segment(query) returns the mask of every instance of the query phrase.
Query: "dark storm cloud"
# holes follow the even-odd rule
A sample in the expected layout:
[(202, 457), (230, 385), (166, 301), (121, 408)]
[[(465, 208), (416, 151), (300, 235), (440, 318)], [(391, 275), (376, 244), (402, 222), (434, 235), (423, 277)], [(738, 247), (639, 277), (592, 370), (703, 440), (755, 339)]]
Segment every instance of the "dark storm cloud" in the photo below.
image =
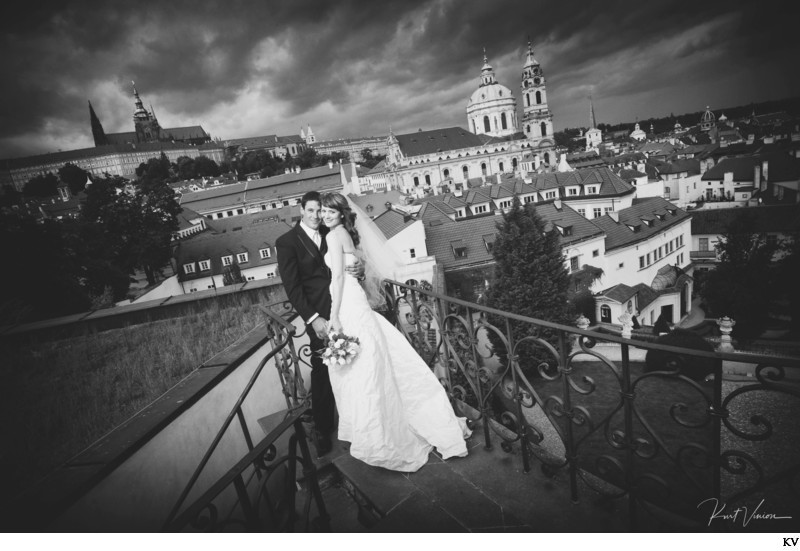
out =
[[(797, 53), (796, 31), (778, 3), (608, 1), (604, 2), (505, 0), (492, 2), (451, 0), (423, 1), (233, 1), (107, 2), (82, 0), (25, 5), (19, 16), (0, 21), (3, 126), (0, 130), (0, 157), (36, 153), (36, 136), (45, 135), (55, 144), (64, 128), (72, 128), (73, 137), (88, 134), (87, 98), (95, 105), (108, 132), (131, 130), (131, 79), (135, 81), (146, 103), (153, 102), (161, 123), (169, 125), (202, 124), (215, 135), (219, 130), (207, 127), (213, 121), (230, 132), (280, 133), (306, 122), (327, 126), (328, 137), (385, 132), (391, 121), (463, 124), (465, 102), (477, 83), (484, 48), (502, 83), (516, 92), (528, 36), (548, 77), (551, 106), (557, 114), (586, 107), (565, 102), (582, 101), (591, 86), (599, 101), (624, 100), (624, 95), (675, 95), (682, 78), (689, 85), (710, 87), (738, 71), (770, 75), (784, 66), (784, 92), (798, 94), (798, 75), (793, 69)], [(266, 122), (280, 127), (250, 128), (246, 116), (233, 108), (267, 116)], [(303, 115), (314, 112), (326, 120), (303, 120)], [(688, 32), (709, 21), (703, 32)]]

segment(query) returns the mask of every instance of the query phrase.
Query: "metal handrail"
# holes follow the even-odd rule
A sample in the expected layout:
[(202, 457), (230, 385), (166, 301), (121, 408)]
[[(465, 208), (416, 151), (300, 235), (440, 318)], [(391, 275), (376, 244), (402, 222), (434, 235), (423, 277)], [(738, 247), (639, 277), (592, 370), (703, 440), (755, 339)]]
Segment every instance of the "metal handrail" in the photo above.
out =
[[(411, 343), (421, 347), (423, 357), (446, 368), (442, 380), (457, 410), (483, 422), (485, 447), (492, 450), (492, 433), (502, 438), (501, 448), (508, 452), (519, 445), (524, 472), (529, 472), (531, 456), (537, 456), (546, 475), (554, 475), (560, 468), (568, 471), (572, 501), (579, 500), (579, 478), (591, 489), (612, 498), (627, 497), (631, 529), (639, 527), (639, 511), (653, 509), (653, 487), (668, 493), (674, 489), (687, 496), (707, 492), (720, 499), (722, 475), (737, 479), (726, 496), (731, 502), (748, 497), (779, 480), (791, 480), (800, 469), (796, 454), (788, 454), (788, 463), (767, 476), (761, 458), (750, 453), (738, 443), (722, 443), (722, 436), (755, 442), (772, 438), (775, 419), (753, 414), (747, 427), (734, 415), (739, 397), (759, 391), (775, 393), (787, 400), (800, 400), (800, 386), (785, 376), (800, 369), (800, 357), (701, 350), (632, 339), (527, 317), (472, 303), (388, 279), (385, 289), (389, 299), (389, 315)], [(667, 380), (681, 387), (666, 403), (674, 400), (668, 412), (671, 420), (654, 424), (641, 412), (650, 406), (636, 395), (652, 383), (660, 385)], [(723, 396), (722, 378), (723, 362), (755, 364), (752, 380)], [(539, 446), (545, 435), (527, 415), (537, 405), (548, 419), (565, 449), (557, 458)], [(632, 348), (655, 353), (661, 363), (638, 374), (633, 374)], [(704, 387), (688, 376), (698, 359), (713, 367), (713, 382)], [(700, 422), (680, 415), (688, 406), (679, 400), (685, 396), (703, 405)], [(599, 342), (615, 344), (621, 359), (613, 361), (594, 348)], [(695, 428), (695, 433), (676, 442), (663, 439), (668, 432), (674, 438), (672, 425), (679, 431)], [(507, 397), (500, 418), (494, 419), (492, 401), (502, 394)], [(600, 405), (585, 400), (602, 389), (611, 389)], [(677, 473), (669, 481), (658, 475), (664, 464)], [(479, 331), (487, 339), (496, 338), (489, 348), (479, 349)], [(595, 484), (599, 474), (584, 469), (586, 460), (593, 461), (592, 468), (601, 474), (602, 484)], [(526, 368), (531, 380), (520, 363), (533, 358), (540, 363)], [(759, 474), (755, 483), (744, 479), (746, 472)], [(471, 390), (473, 407), (463, 408)], [(692, 469), (701, 469), (703, 478), (695, 479)], [(602, 382), (602, 388), (593, 379), (595, 371)]]
[[(211, 457), (234, 419), (238, 417), (242, 425), (246, 440), (251, 454), (255, 448), (252, 443), (249, 431), (244, 421), (241, 406), (247, 397), (266, 364), (291, 342), (296, 330), (293, 325), (263, 306), (258, 307), (267, 318), (265, 325), (269, 337), (274, 340), (272, 350), (261, 360), (246, 385), (230, 412), (225, 419), (209, 447), (187, 483), (169, 514), (164, 524), (164, 529), (171, 525), (193, 487), (208, 463)], [(282, 331), (274, 331), (273, 325), (278, 326)], [(275, 341), (274, 338), (280, 334), (282, 339)]]

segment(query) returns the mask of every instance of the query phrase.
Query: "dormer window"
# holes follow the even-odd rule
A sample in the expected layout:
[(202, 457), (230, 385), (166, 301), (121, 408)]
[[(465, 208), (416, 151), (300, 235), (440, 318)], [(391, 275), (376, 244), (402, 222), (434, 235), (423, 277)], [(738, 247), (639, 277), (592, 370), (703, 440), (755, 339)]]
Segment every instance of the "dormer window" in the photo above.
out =
[(677, 209), (672, 208), (668, 208), (666, 209), (669, 213), (670, 214), (674, 216), (677, 214)]
[(571, 225), (569, 226), (563, 226), (556, 224), (555, 225), (556, 228), (562, 236), (571, 236), (573, 233), (573, 229)]
[(183, 265), (184, 273), (189, 274), (195, 273), (195, 267), (194, 263), (188, 263)]
[(263, 259), (267, 259), (271, 257), (271, 253), (270, 248), (263, 248), (259, 250), (260, 257), (263, 261)]
[(231, 266), (233, 262), (233, 258), (232, 255), (227, 255), (229, 256), (225, 256), (221, 257), (222, 265), (226, 267)]
[(451, 241), (451, 247), (455, 258), (467, 258), (467, 250), (466, 246), (463, 241), (464, 240), (457, 240)]
[(642, 221), (646, 226), (651, 227), (652, 225), (652, 220), (643, 218)]
[(593, 194), (597, 194), (598, 192), (598, 187), (596, 186), (587, 186), (586, 189), (586, 194), (588, 195)]
[(545, 199), (555, 199), (557, 195), (557, 192), (555, 191), (549, 191), (545, 193)]
[(482, 236), (487, 252), (491, 253), (493, 248), (494, 243), (496, 238), (495, 234), (487, 234)]
[(660, 220), (664, 220), (666, 214), (656, 213), (656, 217)]
[(247, 263), (249, 258), (249, 256), (247, 252), (242, 252), (244, 253), (238, 253), (237, 256), (237, 263), (241, 264), (243, 263)]
[(641, 225), (634, 225), (626, 224), (629, 230), (635, 233), (641, 230)]
[(199, 267), (200, 271), (206, 271), (210, 270), (210, 260), (203, 260), (199, 262)]

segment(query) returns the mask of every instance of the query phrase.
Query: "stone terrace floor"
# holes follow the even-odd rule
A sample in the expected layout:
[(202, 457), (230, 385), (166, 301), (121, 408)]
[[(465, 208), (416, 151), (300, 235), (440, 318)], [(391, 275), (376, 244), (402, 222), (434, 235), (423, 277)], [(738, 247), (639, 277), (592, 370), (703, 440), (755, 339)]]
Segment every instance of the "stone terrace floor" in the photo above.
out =
[(469, 440), (469, 457), (444, 460), (433, 451), (427, 465), (415, 473), (406, 474), (369, 466), (351, 457), (342, 442), (337, 441), (332, 452), (318, 460), (325, 503), (331, 517), (330, 526), (332, 532), (577, 532), (628, 532), (627, 501), (610, 501), (601, 497), (582, 483), (578, 504), (570, 500), (568, 471), (560, 472), (552, 479), (541, 472), (539, 461), (532, 457), (532, 471), (523, 474), (519, 446), (510, 454), (499, 448), (499, 437), (493, 436), (493, 449), (485, 450), (483, 432), (479, 425)]

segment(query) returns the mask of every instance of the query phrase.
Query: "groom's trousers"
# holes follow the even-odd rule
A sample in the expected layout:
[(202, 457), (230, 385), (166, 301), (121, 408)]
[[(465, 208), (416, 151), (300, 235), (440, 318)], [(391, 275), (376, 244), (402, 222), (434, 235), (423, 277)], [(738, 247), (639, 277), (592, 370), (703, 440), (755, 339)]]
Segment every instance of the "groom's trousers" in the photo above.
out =
[(328, 371), (328, 366), (324, 364), (317, 351), (325, 349), (325, 342), (317, 336), (312, 327), (309, 324), (306, 328), (309, 336), (309, 342), (312, 353), (311, 360), (311, 378), (312, 413), (316, 430), (326, 436), (330, 436), (334, 427), (335, 407), (335, 402)]

